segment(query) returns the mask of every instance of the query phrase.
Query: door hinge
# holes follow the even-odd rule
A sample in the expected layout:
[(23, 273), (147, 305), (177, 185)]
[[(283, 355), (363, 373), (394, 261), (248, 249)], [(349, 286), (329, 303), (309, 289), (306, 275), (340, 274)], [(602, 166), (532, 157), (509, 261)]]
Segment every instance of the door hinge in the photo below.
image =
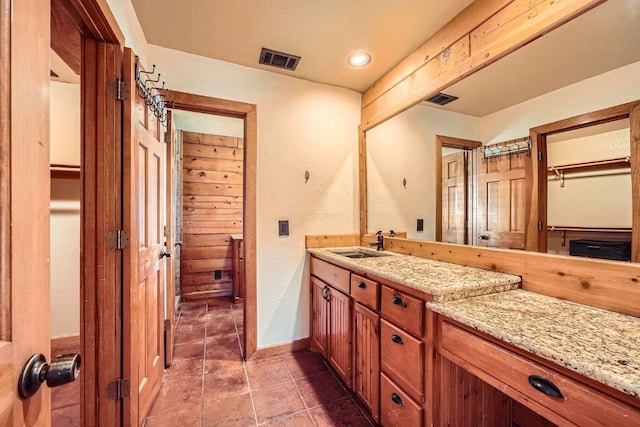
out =
[(538, 152), (538, 161), (542, 161), (542, 152)]
[(165, 132), (164, 135), (164, 143), (166, 144), (170, 144), (170, 134), (169, 132)]
[(469, 228), (469, 221), (467, 220), (465, 220), (464, 225), (465, 228)]
[(130, 93), (130, 89), (128, 84), (120, 79), (109, 81), (107, 88), (108, 95), (116, 100), (124, 101), (129, 99)]
[(540, 221), (538, 221), (538, 231), (542, 231), (542, 222)]
[(120, 378), (113, 381), (108, 384), (107, 393), (109, 400), (119, 400), (130, 396), (130, 381), (127, 379), (122, 379)]
[(110, 230), (107, 235), (107, 241), (109, 249), (117, 250), (121, 250), (129, 248), (130, 242), (130, 237), (128, 232), (123, 230)]
[(164, 331), (169, 331), (171, 328), (171, 320), (169, 319), (165, 319), (164, 322)]

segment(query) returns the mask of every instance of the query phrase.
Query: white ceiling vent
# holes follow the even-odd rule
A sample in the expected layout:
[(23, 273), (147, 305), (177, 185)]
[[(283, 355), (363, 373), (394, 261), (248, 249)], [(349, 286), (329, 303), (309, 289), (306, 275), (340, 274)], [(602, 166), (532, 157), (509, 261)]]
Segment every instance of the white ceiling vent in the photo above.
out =
[(450, 95), (443, 93), (439, 93), (425, 100), (427, 102), (439, 105), (445, 105), (458, 99), (458, 97)]
[(291, 70), (295, 70), (301, 58), (301, 57), (268, 49), (262, 47), (259, 63), (285, 69)]

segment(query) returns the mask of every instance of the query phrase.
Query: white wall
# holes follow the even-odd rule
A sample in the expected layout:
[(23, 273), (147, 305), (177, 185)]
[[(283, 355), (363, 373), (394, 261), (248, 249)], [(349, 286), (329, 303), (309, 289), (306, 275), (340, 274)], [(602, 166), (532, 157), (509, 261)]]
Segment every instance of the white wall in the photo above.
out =
[[(157, 66), (170, 89), (256, 104), (258, 121), (257, 190), (257, 277), (258, 299), (258, 347), (265, 347), (309, 336), (309, 287), (304, 274), (305, 262), (304, 236), (310, 234), (337, 234), (358, 232), (358, 152), (357, 129), (360, 119), (360, 94), (352, 91), (219, 61), (149, 44), (149, 58)], [(290, 237), (278, 237), (278, 220), (290, 220)], [(305, 184), (304, 173), (309, 170), (311, 179)]]
[(242, 119), (194, 112), (181, 110), (174, 110), (172, 116), (175, 129), (179, 130), (234, 137), (240, 138), (244, 138), (244, 122)]
[(51, 184), (51, 229), (50, 254), (51, 274), (51, 337), (56, 338), (70, 336), (78, 336), (80, 332), (80, 208), (80, 180), (62, 179), (52, 179)]
[[(51, 237), (50, 241), (51, 265), (51, 338), (79, 335), (80, 317), (80, 305), (79, 301), (80, 285), (80, 180), (54, 179), (51, 183)], [(52, 81), (50, 85), (50, 109), (51, 115), (50, 140), (51, 148), (50, 153), (51, 163), (74, 165), (80, 165), (80, 85)]]
[(51, 138), (50, 161), (53, 164), (80, 165), (80, 123), (81, 119), (80, 110), (80, 85), (75, 83), (69, 83), (50, 81), (50, 130)]
[[(564, 185), (559, 177), (549, 174), (547, 199), (548, 225), (586, 227), (611, 227), (630, 228), (632, 224), (632, 194), (630, 168), (626, 168), (584, 172), (574, 171), (565, 174)], [(615, 122), (583, 129), (578, 131), (591, 131), (586, 135), (575, 135), (577, 132), (566, 132), (554, 135), (548, 139), (547, 152), (549, 166), (554, 166), (630, 157), (630, 137), (629, 118)]]
[(532, 99), (481, 118), (477, 131), (478, 138), (486, 144), (495, 143), (528, 136), (530, 128), (559, 120), (629, 102), (640, 99), (640, 62), (631, 64)]
[(148, 58), (147, 41), (138, 19), (134, 8), (130, 0), (107, 0), (107, 3), (113, 14), (125, 38), (125, 46), (132, 48), (135, 54), (139, 56), (142, 64), (148, 69), (152, 66)]
[[(468, 139), (472, 139), (479, 119), (474, 117), (433, 108), (419, 104), (367, 132), (367, 167), (368, 231), (384, 230), (407, 231), (407, 238), (426, 240), (435, 240), (435, 135), (442, 135)], [(424, 232), (416, 232), (417, 218), (424, 218)], [(402, 186), (404, 177), (407, 181), (406, 189)]]

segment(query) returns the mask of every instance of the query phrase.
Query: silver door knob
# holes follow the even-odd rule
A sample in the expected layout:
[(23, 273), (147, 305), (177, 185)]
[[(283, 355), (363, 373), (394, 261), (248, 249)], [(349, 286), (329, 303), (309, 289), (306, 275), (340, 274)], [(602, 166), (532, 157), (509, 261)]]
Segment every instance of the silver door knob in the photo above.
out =
[(46, 381), (49, 387), (56, 387), (73, 381), (78, 378), (80, 372), (81, 358), (79, 354), (67, 354), (55, 357), (50, 364), (46, 363), (46, 357), (42, 354), (34, 354), (28, 360), (22, 370), (19, 378), (18, 389), (19, 394), (22, 399), (27, 399), (34, 395), (40, 387), (42, 383)]
[(478, 238), (480, 240), (490, 240), (490, 236), (486, 235), (479, 235)]

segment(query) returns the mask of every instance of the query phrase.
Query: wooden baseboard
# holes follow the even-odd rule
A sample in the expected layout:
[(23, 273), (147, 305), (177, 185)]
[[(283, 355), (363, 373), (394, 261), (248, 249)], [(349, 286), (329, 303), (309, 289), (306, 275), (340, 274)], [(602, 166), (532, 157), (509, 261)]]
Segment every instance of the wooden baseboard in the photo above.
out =
[(80, 337), (79, 335), (77, 336), (72, 336), (64, 337), (52, 338), (51, 341), (51, 348), (57, 347), (61, 346), (80, 345)]
[(232, 296), (232, 290), (212, 290), (210, 291), (204, 291), (196, 292), (181, 294), (180, 297), (180, 301), (190, 301), (197, 300), (214, 298), (223, 297), (228, 297)]
[(309, 348), (309, 338), (304, 338), (295, 341), (257, 349), (251, 359), (256, 359), (263, 358), (296, 351), (305, 350)]

